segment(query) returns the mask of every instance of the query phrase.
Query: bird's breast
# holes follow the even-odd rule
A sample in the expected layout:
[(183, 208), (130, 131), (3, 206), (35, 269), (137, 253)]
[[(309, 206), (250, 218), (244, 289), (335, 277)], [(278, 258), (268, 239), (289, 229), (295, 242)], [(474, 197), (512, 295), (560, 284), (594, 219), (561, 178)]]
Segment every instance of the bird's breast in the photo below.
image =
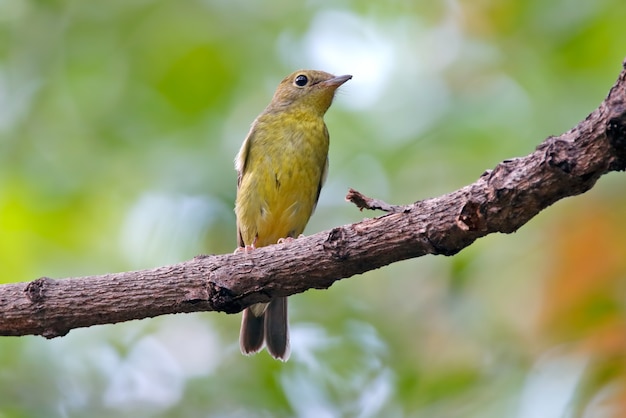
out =
[(242, 179), (238, 194), (236, 208), (239, 227), (245, 243), (249, 244), (256, 239), (256, 246), (274, 244), (279, 239), (289, 236), (296, 237), (302, 233), (311, 215), (316, 202), (328, 151), (328, 136), (323, 120), (309, 120), (301, 118), (293, 124), (279, 124), (275, 126), (260, 124), (250, 147), (246, 172)]

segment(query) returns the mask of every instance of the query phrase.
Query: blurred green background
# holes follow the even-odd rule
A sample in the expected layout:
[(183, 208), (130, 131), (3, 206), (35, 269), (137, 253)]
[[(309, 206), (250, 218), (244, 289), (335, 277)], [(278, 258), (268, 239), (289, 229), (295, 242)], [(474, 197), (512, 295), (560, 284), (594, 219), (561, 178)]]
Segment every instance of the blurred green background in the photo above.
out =
[[(349, 187), (398, 205), (443, 194), (470, 183), (505, 158), (527, 155), (545, 137), (568, 130), (600, 104), (619, 74), (626, 51), (626, 4), (623, 0), (348, 1), (157, 1), (0, 0), (0, 282), (20, 282), (44, 276), (59, 278), (154, 267), (185, 260), (201, 253), (228, 253), (235, 248), (235, 174), (232, 161), (253, 119), (266, 106), (280, 78), (301, 67), (355, 76), (341, 90), (326, 118), (331, 133), (330, 176), (306, 233), (313, 233), (368, 217), (343, 200)], [(488, 236), (452, 258), (426, 257), (400, 263), (337, 283), (327, 291), (310, 291), (291, 298), (292, 358), (286, 365), (273, 361), (265, 352), (249, 359), (238, 354), (239, 316), (212, 313), (179, 315), (71, 331), (68, 336), (48, 341), (40, 337), (0, 338), (0, 417), (511, 417), (626, 417), (626, 240), (624, 175), (607, 174), (585, 195), (558, 202), (514, 234)]]

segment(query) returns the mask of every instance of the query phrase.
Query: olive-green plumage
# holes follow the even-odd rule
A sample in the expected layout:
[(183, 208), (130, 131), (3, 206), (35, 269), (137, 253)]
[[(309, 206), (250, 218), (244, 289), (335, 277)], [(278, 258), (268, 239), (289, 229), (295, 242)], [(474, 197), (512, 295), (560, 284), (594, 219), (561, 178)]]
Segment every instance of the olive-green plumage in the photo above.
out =
[[(286, 77), (279, 85), (271, 102), (255, 121), (236, 158), (235, 166), (238, 172), (238, 190), (235, 209), (237, 221), (239, 247), (259, 247), (274, 244), (281, 238), (296, 238), (302, 233), (316, 205), (320, 190), (325, 179), (328, 162), (329, 135), (323, 117), (332, 102), (336, 89), (352, 77), (348, 75), (336, 77), (323, 71), (301, 70)], [(277, 298), (266, 304), (254, 305), (244, 311), (240, 335), (240, 346), (243, 354), (253, 354), (262, 349), (264, 342), (273, 357), (285, 361), (289, 358), (289, 338), (286, 298)]]

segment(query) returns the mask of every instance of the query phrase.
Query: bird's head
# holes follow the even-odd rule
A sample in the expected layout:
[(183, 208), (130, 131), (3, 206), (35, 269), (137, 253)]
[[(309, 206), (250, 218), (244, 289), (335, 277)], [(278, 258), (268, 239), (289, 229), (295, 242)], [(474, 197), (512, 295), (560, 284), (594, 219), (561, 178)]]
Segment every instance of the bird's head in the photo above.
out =
[(271, 111), (278, 111), (292, 109), (300, 109), (306, 111), (312, 111), (323, 116), (331, 104), (336, 90), (340, 86), (353, 77), (349, 75), (336, 76), (322, 71), (312, 70), (299, 70), (289, 75), (281, 81), (268, 108)]

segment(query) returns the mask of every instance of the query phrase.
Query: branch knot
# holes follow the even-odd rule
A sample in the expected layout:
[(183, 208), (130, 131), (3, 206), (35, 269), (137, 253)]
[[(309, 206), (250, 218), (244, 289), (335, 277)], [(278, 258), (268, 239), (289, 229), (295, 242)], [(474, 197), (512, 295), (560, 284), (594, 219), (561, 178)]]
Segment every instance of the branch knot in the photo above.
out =
[(339, 227), (337, 228), (333, 228), (328, 235), (327, 239), (324, 241), (323, 246), (324, 250), (330, 253), (332, 257), (338, 260), (343, 261), (347, 259), (349, 254), (345, 244), (345, 236), (346, 234), (343, 228)]
[(28, 283), (24, 291), (28, 299), (34, 304), (38, 305), (38, 308), (41, 308), (41, 306), (45, 300), (46, 296), (46, 292), (49, 286), (53, 285), (55, 281), (47, 277), (42, 277), (38, 279)]
[(606, 133), (610, 144), (613, 149), (614, 159), (611, 163), (611, 169), (618, 171), (624, 171), (626, 167), (626, 109), (622, 108), (618, 115), (612, 118), (607, 122)]
[(481, 206), (478, 202), (472, 201), (467, 201), (463, 206), (457, 220), (457, 224), (463, 231), (483, 231), (487, 229), (486, 221), (483, 215)]
[(547, 147), (545, 153), (545, 161), (548, 166), (561, 172), (564, 174), (569, 175), (573, 172), (576, 167), (576, 153), (571, 151), (567, 141), (559, 139), (554, 139)]

